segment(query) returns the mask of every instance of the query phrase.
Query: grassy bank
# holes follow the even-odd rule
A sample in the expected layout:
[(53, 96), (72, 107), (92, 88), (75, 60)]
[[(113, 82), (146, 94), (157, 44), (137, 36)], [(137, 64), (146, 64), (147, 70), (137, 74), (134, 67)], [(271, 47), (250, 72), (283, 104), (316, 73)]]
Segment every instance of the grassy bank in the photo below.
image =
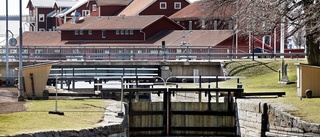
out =
[(78, 129), (92, 127), (102, 119), (104, 110), (105, 110), (106, 103), (101, 100), (58, 100), (58, 110), (63, 111), (65, 115), (63, 116), (51, 114), (48, 114), (49, 111), (55, 110), (55, 100), (47, 100), (43, 101), (26, 101), (27, 112), (21, 112), (6, 114), (0, 114), (0, 136), (10, 135), (22, 133), (28, 133), (38, 131), (59, 130), (74, 129)]
[[(288, 65), (288, 72), (289, 80), (294, 84), (282, 85), (278, 84), (279, 78), (278, 70), (281, 68), (281, 60), (264, 60), (248, 61), (250, 60), (244, 61), (232, 61), (226, 63), (226, 67), (230, 75), (235, 76), (246, 76), (247, 78), (240, 80), (244, 85), (243, 87), (246, 92), (255, 92), (264, 91), (262, 92), (271, 91), (282, 91), (286, 92), (286, 96), (274, 99), (267, 99), (272, 101), (285, 103), (287, 104), (291, 104), (299, 109), (299, 111), (291, 112), (294, 115), (299, 116), (306, 121), (311, 122), (320, 123), (320, 117), (319, 113), (318, 106), (320, 106), (320, 98), (314, 98), (308, 99), (304, 98), (301, 100), (297, 96), (297, 87), (296, 82), (297, 76), (296, 67), (293, 63), (307, 63), (307, 60), (296, 60), (286, 59), (285, 61)], [(227, 81), (230, 82), (235, 82), (233, 81)]]

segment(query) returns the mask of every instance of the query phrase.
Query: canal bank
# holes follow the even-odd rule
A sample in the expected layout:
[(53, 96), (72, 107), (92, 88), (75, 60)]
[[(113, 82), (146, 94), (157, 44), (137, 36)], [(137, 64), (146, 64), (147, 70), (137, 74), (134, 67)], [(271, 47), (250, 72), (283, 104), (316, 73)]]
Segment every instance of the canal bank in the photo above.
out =
[(309, 123), (305, 121), (298, 117), (294, 116), (287, 112), (298, 111), (296, 108), (290, 105), (279, 103), (264, 101), (260, 99), (237, 99), (236, 101), (237, 105), (236, 109), (238, 114), (237, 113), (238, 130), (238, 134), (245, 137), (253, 137), (262, 136), (260, 137), (268, 136), (272, 137), (277, 136), (292, 136), (303, 137), (307, 136), (309, 137), (320, 136), (320, 123)]

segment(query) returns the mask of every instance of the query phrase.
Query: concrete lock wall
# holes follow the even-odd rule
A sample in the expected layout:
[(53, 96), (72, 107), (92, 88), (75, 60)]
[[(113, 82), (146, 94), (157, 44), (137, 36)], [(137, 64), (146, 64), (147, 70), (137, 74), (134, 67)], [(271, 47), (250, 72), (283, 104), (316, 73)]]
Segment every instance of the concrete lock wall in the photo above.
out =
[(246, 99), (237, 99), (237, 106), (238, 112), (237, 110), (238, 115), (237, 119), (239, 127), (238, 131), (240, 136), (247, 137), (268, 136), (272, 137), (277, 136), (308, 136), (312, 137), (316, 136), (320, 136), (320, 124), (316, 123), (309, 123), (287, 113), (289, 111), (296, 111), (297, 109), (289, 105), (279, 103), (269, 102), (264, 102), (260, 100)]

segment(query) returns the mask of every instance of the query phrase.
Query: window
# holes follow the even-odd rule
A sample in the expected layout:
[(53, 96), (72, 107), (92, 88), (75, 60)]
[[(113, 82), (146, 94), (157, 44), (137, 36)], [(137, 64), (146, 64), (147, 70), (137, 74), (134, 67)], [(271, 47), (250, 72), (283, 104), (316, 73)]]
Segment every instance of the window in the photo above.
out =
[(106, 31), (106, 30), (102, 30), (102, 38), (106, 38), (106, 34), (107, 36)]
[(125, 30), (125, 35), (129, 35), (129, 30)]
[(130, 35), (133, 35), (133, 30), (130, 30)]
[(80, 35), (83, 35), (83, 30), (80, 30)]
[(82, 10), (82, 16), (90, 15), (90, 10)]
[(39, 14), (39, 22), (44, 22), (45, 20), (45, 15), (43, 14)]
[(97, 6), (98, 5), (94, 4), (92, 6), (92, 11), (97, 11)]
[(116, 35), (119, 35), (119, 31), (121, 30), (116, 30)]
[(92, 35), (92, 30), (89, 30), (88, 33), (88, 35)]
[(174, 2), (174, 9), (181, 9), (181, 2)]
[(124, 35), (124, 30), (121, 30), (120, 33), (122, 35)]
[(160, 9), (167, 9), (167, 3), (165, 2), (160, 2)]
[(74, 35), (79, 35), (79, 30), (75, 30)]
[(264, 43), (268, 45), (272, 44), (271, 43), (271, 36), (269, 35), (265, 35), (264, 38)]

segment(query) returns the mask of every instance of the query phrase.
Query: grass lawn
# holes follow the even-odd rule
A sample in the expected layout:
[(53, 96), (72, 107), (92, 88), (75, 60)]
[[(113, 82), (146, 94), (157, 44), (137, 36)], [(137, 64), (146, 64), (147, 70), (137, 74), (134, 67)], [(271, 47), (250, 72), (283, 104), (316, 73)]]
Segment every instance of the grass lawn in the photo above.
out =
[[(296, 86), (297, 72), (296, 67), (293, 63), (308, 63), (304, 60), (286, 59), (285, 61), (288, 65), (288, 75), (290, 81), (296, 83), (286, 85), (282, 85), (278, 84), (279, 76), (278, 71), (281, 67), (281, 60), (262, 60), (252, 61), (247, 60), (233, 61), (226, 63), (226, 67), (230, 75), (235, 76), (246, 76), (247, 78), (240, 80), (244, 85), (243, 87), (245, 92), (274, 91), (282, 91), (286, 92), (286, 97), (281, 97), (274, 99), (268, 99), (269, 101), (280, 102), (288, 104), (291, 104), (299, 109), (299, 111), (291, 112), (293, 115), (300, 116), (304, 120), (309, 122), (320, 123), (320, 118), (319, 111), (318, 107), (320, 106), (320, 98), (310, 98), (312, 99), (303, 98), (301, 101), (297, 96), (297, 90)], [(221, 84), (235, 83), (235, 80), (230, 80)]]
[(38, 131), (58, 130), (73, 129), (78, 129), (92, 127), (102, 119), (104, 110), (105, 110), (106, 103), (101, 100), (88, 99), (86, 100), (58, 100), (58, 111), (63, 111), (65, 115), (63, 116), (51, 114), (48, 114), (49, 111), (55, 111), (55, 100), (39, 100), (35, 101), (27, 100), (26, 104), (27, 108), (27, 112), (20, 112), (8, 114), (0, 114), (0, 136), (7, 135), (12, 135), (22, 133), (28, 133)]

